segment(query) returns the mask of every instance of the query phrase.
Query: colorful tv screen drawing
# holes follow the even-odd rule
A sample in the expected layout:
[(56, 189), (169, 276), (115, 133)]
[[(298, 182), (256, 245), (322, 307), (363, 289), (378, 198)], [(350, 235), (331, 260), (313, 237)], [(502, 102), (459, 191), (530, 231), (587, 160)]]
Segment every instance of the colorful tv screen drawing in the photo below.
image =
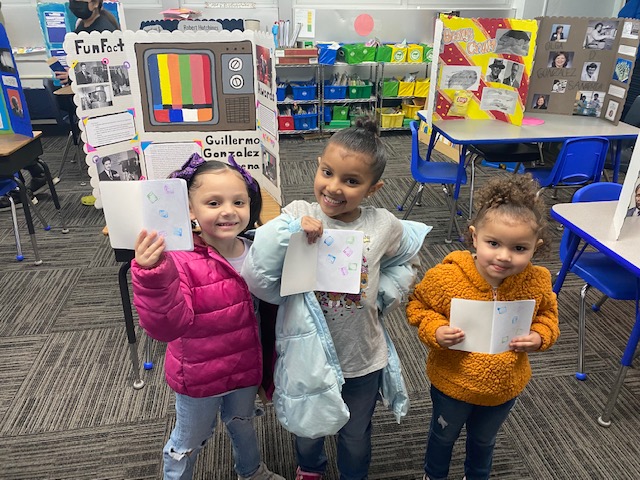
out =
[(256, 130), (256, 108), (254, 88), (254, 67), (251, 42), (245, 42), (195, 43), (188, 46), (170, 45), (160, 47), (156, 45), (136, 45), (143, 103), (143, 118), (148, 131), (191, 131), (195, 129), (203, 131)]
[(145, 53), (145, 68), (148, 73), (147, 82), (151, 95), (152, 115), (150, 119), (153, 125), (172, 123), (217, 123), (218, 117), (218, 111), (213, 102), (213, 92), (215, 88), (215, 80), (211, 74), (214, 61), (213, 55), (209, 52), (189, 51), (191, 52), (160, 53), (150, 50)]

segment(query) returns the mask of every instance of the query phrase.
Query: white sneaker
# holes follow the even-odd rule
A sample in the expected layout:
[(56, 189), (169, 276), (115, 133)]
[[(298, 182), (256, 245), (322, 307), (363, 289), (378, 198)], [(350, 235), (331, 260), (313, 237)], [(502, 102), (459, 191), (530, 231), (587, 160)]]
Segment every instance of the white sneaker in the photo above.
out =
[(285, 478), (275, 473), (271, 472), (263, 462), (261, 462), (259, 467), (257, 471), (250, 477), (246, 477), (238, 476), (238, 480), (286, 480)]

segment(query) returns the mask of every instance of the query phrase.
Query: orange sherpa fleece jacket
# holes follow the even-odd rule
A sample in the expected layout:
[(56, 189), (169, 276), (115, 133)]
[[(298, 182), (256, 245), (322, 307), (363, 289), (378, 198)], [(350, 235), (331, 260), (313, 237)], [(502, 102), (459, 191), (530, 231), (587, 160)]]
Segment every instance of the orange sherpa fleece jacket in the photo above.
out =
[[(428, 271), (411, 296), (406, 309), (407, 317), (410, 324), (417, 327), (420, 340), (428, 346), (427, 373), (432, 384), (446, 395), (475, 405), (492, 406), (499, 405), (519, 395), (531, 378), (531, 369), (527, 353), (517, 353), (510, 351), (499, 354), (474, 353), (443, 348), (436, 341), (435, 332), (439, 327), (449, 325), (450, 306), (452, 298), (493, 301), (493, 288), (484, 280), (476, 269), (473, 256), (469, 251), (457, 251), (451, 253), (438, 265)], [(531, 330), (539, 333), (542, 339), (541, 351), (550, 348), (559, 337), (557, 300), (552, 288), (550, 272), (545, 268), (529, 264), (522, 273), (506, 278), (497, 290), (497, 299), (505, 301), (534, 299), (536, 303)]]

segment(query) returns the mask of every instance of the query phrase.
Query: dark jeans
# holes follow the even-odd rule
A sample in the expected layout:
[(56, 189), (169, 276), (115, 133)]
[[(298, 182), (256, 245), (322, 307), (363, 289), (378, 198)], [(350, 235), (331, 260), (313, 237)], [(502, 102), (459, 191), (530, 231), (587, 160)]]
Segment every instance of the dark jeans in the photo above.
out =
[(466, 448), (465, 470), (466, 480), (485, 480), (489, 478), (491, 470), (493, 453), (498, 431), (503, 423), (507, 418), (515, 402), (516, 398), (500, 405), (491, 407), (474, 405), (454, 399), (446, 395), (431, 385), (431, 396), (433, 409), (427, 446), (424, 469), (430, 480), (446, 480), (448, 475), (453, 446), (458, 438), (462, 427), (466, 424), (467, 435)]
[[(382, 370), (378, 370), (362, 377), (346, 378), (342, 390), (342, 397), (350, 410), (350, 419), (338, 433), (337, 444), (337, 463), (340, 474), (340, 480), (367, 480), (369, 467), (371, 459), (371, 439), (372, 425), (371, 421), (377, 401)], [(311, 473), (324, 473), (328, 461), (324, 449), (324, 437), (314, 439), (295, 437), (295, 447), (296, 457), (301, 470)]]

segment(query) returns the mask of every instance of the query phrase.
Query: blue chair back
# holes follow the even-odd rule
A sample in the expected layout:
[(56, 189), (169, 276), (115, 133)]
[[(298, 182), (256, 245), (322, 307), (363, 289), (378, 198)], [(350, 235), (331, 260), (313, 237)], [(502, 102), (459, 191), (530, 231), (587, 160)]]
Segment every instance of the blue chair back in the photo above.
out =
[[(0, 180), (0, 196), (2, 196), (6, 195), (17, 187), (17, 185), (13, 180), (7, 179), (2, 179), (4, 180)], [(17, 176), (17, 173), (16, 175), (13, 176)]]
[[(583, 187), (576, 191), (572, 199), (572, 203), (583, 202), (610, 201), (618, 200), (622, 189), (622, 185), (617, 183), (603, 182), (598, 182)], [(572, 233), (570, 230), (565, 228), (561, 241), (559, 253), (562, 261), (566, 258), (568, 246)]]
[(420, 157), (419, 150), (420, 143), (419, 140), (419, 122), (414, 120), (410, 122), (410, 128), (412, 136), (411, 161), (411, 167), (413, 172), (415, 164), (417, 166), (419, 161), (424, 160)]
[(599, 182), (603, 170), (607, 152), (610, 144), (606, 138), (598, 137), (584, 137), (571, 139), (565, 141), (552, 170), (546, 180), (540, 184), (544, 187), (562, 185), (570, 186), (575, 185), (581, 185), (592, 182)]

